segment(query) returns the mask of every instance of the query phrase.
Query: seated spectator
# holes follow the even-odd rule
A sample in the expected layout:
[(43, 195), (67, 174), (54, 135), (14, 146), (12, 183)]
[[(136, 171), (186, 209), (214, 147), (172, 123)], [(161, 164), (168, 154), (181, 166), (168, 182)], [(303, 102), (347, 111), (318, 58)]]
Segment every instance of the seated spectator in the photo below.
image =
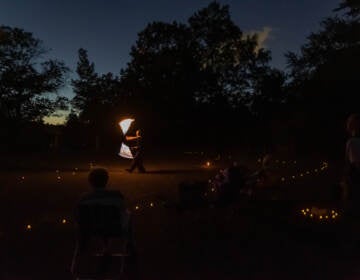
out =
[(276, 170), (273, 158), (271, 154), (266, 154), (262, 159), (261, 164), (262, 164), (259, 170), (258, 170), (252, 175), (255, 180), (255, 184), (254, 187), (257, 188), (270, 188), (274, 186), (279, 179), (275, 172)]
[[(106, 186), (108, 181), (109, 176), (107, 170), (103, 168), (95, 168), (89, 173), (88, 180), (93, 190), (90, 192), (83, 195), (80, 200), (77, 207), (77, 216), (80, 232), (79, 241), (80, 249), (86, 249), (87, 243), (91, 237), (98, 234), (101, 237), (110, 238), (114, 235), (123, 235), (128, 241), (128, 250), (130, 254), (134, 254), (134, 243), (132, 231), (130, 212), (126, 209), (123, 195), (118, 191), (114, 191), (106, 190)], [(108, 217), (103, 217), (105, 215)]]
[(245, 181), (245, 177), (244, 170), (235, 164), (221, 172), (215, 179), (215, 182), (218, 193), (218, 201), (219, 205), (224, 206), (236, 201), (239, 197), (241, 189), (244, 187)]
[(346, 153), (345, 158), (346, 162), (345, 167), (344, 184), (345, 188), (344, 191), (346, 197), (349, 201), (354, 206), (360, 201), (360, 114), (353, 114), (348, 118), (346, 126), (348, 133), (350, 137), (346, 144)]

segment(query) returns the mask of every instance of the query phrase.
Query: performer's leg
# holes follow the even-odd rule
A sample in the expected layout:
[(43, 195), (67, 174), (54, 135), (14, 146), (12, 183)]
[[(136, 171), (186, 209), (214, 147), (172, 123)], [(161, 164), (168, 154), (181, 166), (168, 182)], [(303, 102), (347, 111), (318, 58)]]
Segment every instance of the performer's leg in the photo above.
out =
[(140, 173), (145, 173), (146, 171), (143, 165), (143, 154), (141, 153), (140, 152), (137, 158), (137, 167)]
[(135, 156), (132, 162), (131, 167), (128, 169), (126, 169), (130, 172), (133, 172), (137, 165), (137, 159)]

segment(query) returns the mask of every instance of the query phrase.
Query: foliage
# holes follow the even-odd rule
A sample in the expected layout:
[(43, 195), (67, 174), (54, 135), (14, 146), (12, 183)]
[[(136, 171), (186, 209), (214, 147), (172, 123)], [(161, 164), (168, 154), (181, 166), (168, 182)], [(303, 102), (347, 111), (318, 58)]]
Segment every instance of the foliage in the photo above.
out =
[(256, 35), (246, 37), (231, 19), (227, 6), (222, 6), (216, 2), (212, 2), (209, 6), (197, 12), (189, 18), (188, 24), (155, 22), (150, 24), (138, 35), (138, 39), (131, 52), (132, 59), (128, 66), (123, 72), (123, 82), (132, 93), (150, 101), (152, 105), (162, 110), (170, 110), (179, 114), (182, 110), (191, 108), (200, 103), (217, 104), (223, 103), (230, 107), (240, 106), (249, 102), (248, 98), (254, 91), (257, 78), (260, 74), (265, 73), (268, 68), (267, 64), (270, 58), (269, 52), (258, 48)]
[(56, 60), (41, 60), (48, 51), (42, 46), (42, 42), (30, 33), (18, 28), (13, 28), (6, 26), (0, 26), (0, 109), (1, 118), (17, 122), (26, 121), (41, 121), (43, 117), (49, 115), (58, 109), (66, 109), (66, 98), (59, 96), (56, 98), (50, 98), (49, 94), (54, 93), (64, 85), (65, 81), (65, 75), (68, 70), (64, 63)]

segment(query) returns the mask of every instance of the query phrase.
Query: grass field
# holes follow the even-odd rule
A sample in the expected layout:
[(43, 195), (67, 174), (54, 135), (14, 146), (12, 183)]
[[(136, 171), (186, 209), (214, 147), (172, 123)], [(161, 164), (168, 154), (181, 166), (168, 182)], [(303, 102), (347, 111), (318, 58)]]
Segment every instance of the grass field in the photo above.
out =
[[(116, 163), (105, 161), (96, 163), (108, 168), (110, 172), (109, 188), (120, 190), (126, 198), (129, 209), (133, 212), (135, 236), (139, 255), (138, 278), (143, 279), (359, 279), (360, 271), (357, 264), (360, 256), (356, 247), (356, 224), (342, 216), (336, 223), (305, 222), (299, 214), (301, 207), (327, 204), (331, 186), (337, 182), (340, 173), (337, 164), (331, 162), (327, 170), (315, 172), (321, 161), (310, 159), (279, 161), (277, 171), (279, 178), (285, 178), (284, 182), (280, 180), (277, 189), (264, 191), (265, 195), (242, 201), (227, 208), (206, 207), (185, 211), (178, 211), (177, 204), (178, 200), (177, 185), (184, 180), (207, 180), (213, 177), (221, 163), (212, 163), (211, 168), (203, 168), (203, 159), (184, 158), (173, 160), (148, 161), (148, 174), (129, 174), (124, 171), (127, 162)], [(68, 163), (64, 161), (57, 165), (53, 163), (48, 166), (21, 168), (1, 173), (0, 182), (1, 211), (0, 216), (0, 279), (8, 280), (37, 279), (72, 279), (69, 271), (76, 233), (73, 217), (73, 210), (82, 193), (88, 191), (87, 178), (89, 162)], [(256, 168), (256, 159), (238, 160), (252, 169)], [(306, 170), (312, 171), (306, 176)]]

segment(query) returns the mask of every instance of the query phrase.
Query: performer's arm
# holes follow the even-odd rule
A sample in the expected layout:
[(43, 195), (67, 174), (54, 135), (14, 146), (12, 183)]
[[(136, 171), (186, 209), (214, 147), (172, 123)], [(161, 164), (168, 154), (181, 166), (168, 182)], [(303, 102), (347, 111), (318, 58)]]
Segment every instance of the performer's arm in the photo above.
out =
[(131, 141), (136, 140), (140, 138), (140, 136), (126, 136), (126, 140), (129, 141)]

